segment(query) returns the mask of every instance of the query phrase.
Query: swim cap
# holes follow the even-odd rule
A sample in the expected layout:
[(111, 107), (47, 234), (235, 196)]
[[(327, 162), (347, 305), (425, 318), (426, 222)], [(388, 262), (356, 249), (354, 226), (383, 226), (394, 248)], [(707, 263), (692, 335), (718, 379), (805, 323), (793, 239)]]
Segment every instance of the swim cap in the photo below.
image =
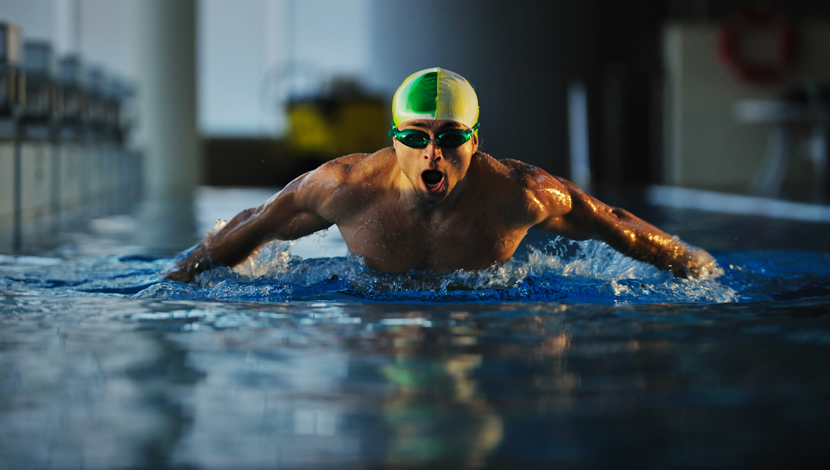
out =
[(406, 121), (416, 119), (443, 120), (453, 120), (473, 128), (478, 122), (479, 107), (476, 94), (469, 82), (460, 75), (445, 69), (437, 68), (432, 68), (417, 72), (407, 77), (395, 93), (393, 98), (392, 111), (394, 125), (399, 126)]

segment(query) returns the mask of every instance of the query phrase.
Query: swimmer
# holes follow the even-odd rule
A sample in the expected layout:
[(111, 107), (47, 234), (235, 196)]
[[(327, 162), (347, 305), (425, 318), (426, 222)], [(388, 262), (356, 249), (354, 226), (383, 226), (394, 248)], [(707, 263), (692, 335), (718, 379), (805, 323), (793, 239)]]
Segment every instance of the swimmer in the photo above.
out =
[(269, 240), (292, 240), (337, 225), (351, 254), (360, 255), (369, 269), (396, 272), (426, 270), (440, 273), (482, 269), (509, 260), (531, 227), (576, 240), (598, 238), (625, 255), (673, 273), (677, 277), (696, 277), (717, 265), (708, 252), (687, 245), (626, 211), (604, 204), (565, 179), (518, 160), (498, 160), (478, 150), (478, 98), (466, 78), (444, 69), (432, 68), (410, 75), (393, 96), (392, 146), (370, 154), (354, 154), (335, 159), (297, 178), (260, 206), (242, 211), (220, 230), (208, 237), (168, 273), (165, 278), (190, 283), (198, 273), (215, 267), (238, 265)]

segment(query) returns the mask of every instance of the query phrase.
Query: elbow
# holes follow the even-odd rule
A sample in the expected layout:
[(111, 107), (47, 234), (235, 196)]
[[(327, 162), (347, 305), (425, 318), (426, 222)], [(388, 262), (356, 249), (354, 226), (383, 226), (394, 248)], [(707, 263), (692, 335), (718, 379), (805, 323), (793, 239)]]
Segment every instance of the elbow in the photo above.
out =
[(253, 208), (248, 208), (240, 212), (234, 217), (229, 225), (236, 225), (244, 222), (248, 220), (256, 214), (257, 210)]
[(235, 238), (241, 233), (247, 232), (249, 227), (254, 221), (259, 211), (254, 208), (250, 208), (241, 211), (234, 216), (217, 235), (220, 235), (222, 239), (226, 237)]
[(632, 213), (624, 209), (620, 208), (613, 207), (609, 209), (611, 214), (619, 223), (636, 220)]

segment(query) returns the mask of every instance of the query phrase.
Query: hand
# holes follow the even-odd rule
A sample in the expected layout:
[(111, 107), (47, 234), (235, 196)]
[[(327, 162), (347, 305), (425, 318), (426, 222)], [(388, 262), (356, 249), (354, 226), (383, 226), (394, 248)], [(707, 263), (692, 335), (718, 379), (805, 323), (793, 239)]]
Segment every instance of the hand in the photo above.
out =
[(192, 282), (199, 273), (209, 268), (208, 258), (205, 254), (205, 242), (195, 246), (184, 252), (184, 258), (177, 258), (178, 262), (173, 267), (168, 270), (161, 273), (164, 279), (186, 283)]
[(713, 279), (723, 274), (722, 268), (718, 265), (716, 260), (709, 253), (702, 249), (692, 248), (689, 253), (685, 264), (681, 266), (672, 266), (671, 269), (674, 275), (679, 278)]
[(163, 278), (166, 280), (176, 281), (184, 283), (188, 283), (192, 282), (195, 276), (187, 270), (176, 266), (173, 270), (164, 274)]

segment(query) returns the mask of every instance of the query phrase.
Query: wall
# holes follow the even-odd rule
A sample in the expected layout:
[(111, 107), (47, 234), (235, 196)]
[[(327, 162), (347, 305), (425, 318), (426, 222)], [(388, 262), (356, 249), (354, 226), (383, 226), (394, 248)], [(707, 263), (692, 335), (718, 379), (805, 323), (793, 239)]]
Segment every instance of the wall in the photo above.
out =
[(830, 79), (830, 61), (826, 61), (826, 52), (830, 44), (830, 23), (805, 22), (800, 25), (801, 44), (799, 57), (793, 69), (781, 83), (770, 87), (753, 86), (742, 83), (719, 61), (717, 51), (717, 24), (671, 24), (666, 27), (664, 38), (664, 54), (666, 69), (666, 137), (664, 181), (668, 184), (740, 192), (749, 191), (752, 181), (759, 169), (768, 142), (769, 128), (761, 124), (742, 123), (736, 117), (735, 106), (738, 101), (746, 99), (772, 99), (778, 97), (786, 90), (808, 79)]

